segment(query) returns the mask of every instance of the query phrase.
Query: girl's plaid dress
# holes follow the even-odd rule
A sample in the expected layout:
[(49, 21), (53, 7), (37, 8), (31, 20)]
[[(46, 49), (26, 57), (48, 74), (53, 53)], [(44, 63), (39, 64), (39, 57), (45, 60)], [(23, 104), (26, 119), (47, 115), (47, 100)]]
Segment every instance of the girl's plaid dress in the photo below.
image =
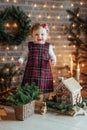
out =
[(40, 88), (40, 92), (43, 93), (48, 93), (53, 91), (53, 78), (51, 70), (51, 68), (49, 60), (50, 59), (49, 52), (49, 43), (46, 42), (45, 44), (34, 44), (33, 42), (29, 42), (28, 45), (29, 52), (28, 55), (28, 60), (26, 65), (24, 74), (22, 84), (23, 87), (27, 82), (30, 86), (32, 83), (32, 82), (36, 82), (34, 83)]

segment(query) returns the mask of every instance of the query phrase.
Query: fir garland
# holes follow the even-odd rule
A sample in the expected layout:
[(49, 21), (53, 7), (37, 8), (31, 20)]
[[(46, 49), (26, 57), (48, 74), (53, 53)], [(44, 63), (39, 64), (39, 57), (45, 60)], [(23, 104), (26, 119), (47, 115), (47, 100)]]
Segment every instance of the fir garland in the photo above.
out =
[[(25, 12), (24, 12), (18, 7), (13, 6), (9, 7), (4, 9), (5, 10), (0, 11), (0, 43), (4, 44), (13, 45), (18, 45), (22, 43), (22, 41), (24, 41), (29, 34), (30, 30), (31, 25), (30, 27), (30, 25), (31, 21), (27, 15), (26, 16)], [(16, 23), (18, 27), (16, 32), (15, 33), (11, 32), (12, 27), (11, 29), (10, 27), (10, 34), (8, 30), (6, 32), (5, 24), (9, 22), (14, 22)], [(14, 32), (14, 27), (13, 30)]]
[[(58, 110), (64, 113), (66, 113), (73, 110), (74, 105), (70, 104), (68, 104), (58, 103), (56, 100), (56, 96), (53, 96), (52, 99), (47, 101), (47, 107), (48, 111), (54, 110)], [(85, 103), (87, 107), (87, 98), (82, 98), (82, 102), (81, 103), (77, 103), (76, 105), (81, 108), (85, 107), (84, 106), (84, 102)]]

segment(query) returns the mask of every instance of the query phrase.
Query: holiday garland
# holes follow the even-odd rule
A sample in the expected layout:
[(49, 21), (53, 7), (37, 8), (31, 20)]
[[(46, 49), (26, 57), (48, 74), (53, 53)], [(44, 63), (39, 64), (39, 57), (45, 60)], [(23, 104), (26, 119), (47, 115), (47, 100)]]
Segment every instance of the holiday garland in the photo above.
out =
[(18, 45), (22, 43), (22, 41), (24, 41), (29, 34), (30, 30), (31, 25), (30, 27), (31, 20), (29, 18), (19, 7), (12, 6), (10, 7), (3, 9), (5, 10), (0, 11), (0, 43), (4, 44), (13, 45)]
[(60, 111), (64, 113), (66, 113), (70, 111), (72, 111), (74, 106), (79, 106), (77, 107), (83, 108), (84, 107), (84, 103), (85, 103), (87, 107), (87, 98), (82, 97), (82, 102), (80, 103), (78, 103), (75, 105), (70, 104), (72, 103), (68, 104), (69, 103), (65, 104), (57, 102), (56, 97), (57, 96), (53, 96), (52, 99), (48, 100), (47, 103), (47, 107), (48, 111), (57, 110), (55, 111)]

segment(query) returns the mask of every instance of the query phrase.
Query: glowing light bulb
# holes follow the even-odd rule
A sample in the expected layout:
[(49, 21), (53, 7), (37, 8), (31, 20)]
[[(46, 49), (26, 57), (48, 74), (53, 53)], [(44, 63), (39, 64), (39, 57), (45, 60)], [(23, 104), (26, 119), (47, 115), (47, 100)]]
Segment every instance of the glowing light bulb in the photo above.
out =
[(38, 17), (39, 18), (43, 17), (39, 14)]
[(52, 8), (55, 8), (55, 5), (52, 5)]
[(71, 38), (73, 36), (69, 35), (68, 38)]
[(77, 13), (77, 17), (79, 17), (79, 13)]
[(15, 28), (19, 27), (18, 26), (17, 23), (14, 23), (13, 26)]
[(6, 49), (7, 50), (11, 49), (7, 46)]
[(81, 1), (80, 4), (81, 5), (85, 4)]
[(71, 57), (71, 54), (69, 54), (69, 57)]
[(14, 57), (11, 57), (11, 61), (14, 61)]
[(45, 4), (44, 3), (43, 8), (46, 8), (48, 6)]
[(57, 16), (57, 19), (60, 19), (60, 16)]
[(14, 50), (17, 50), (19, 48), (16, 46), (14, 46)]
[(37, 6), (36, 2), (34, 5), (34, 8), (38, 7)]
[(75, 4), (71, 3), (71, 7), (74, 7), (74, 5)]
[(60, 72), (62, 71), (58, 71), (58, 74), (62, 73)]
[(15, 80), (14, 76), (12, 79), (13, 83)]
[(53, 24), (52, 29), (55, 29), (57, 27), (54, 25)]
[(9, 2), (9, 0), (5, 0), (8, 2)]
[(84, 67), (86, 65), (82, 63), (81, 66)]
[(9, 28), (10, 26), (9, 22), (8, 24), (7, 22), (5, 25), (6, 28)]
[(71, 16), (67, 15), (67, 19), (71, 18), (69, 17)]
[(60, 39), (61, 39), (61, 35), (58, 35), (57, 38)]
[(2, 60), (3, 62), (6, 61), (5, 57), (2, 57)]
[(63, 45), (64, 48), (66, 48), (66, 45)]
[(17, 67), (16, 66), (15, 71), (18, 71), (19, 68)]
[(9, 68), (6, 68), (5, 72), (6, 70), (7, 74), (9, 72)]
[(12, 1), (15, 3), (17, 3), (17, 0)]
[(48, 14), (47, 19), (50, 19), (52, 17), (49, 15)]
[(60, 55), (59, 53), (58, 57), (62, 57), (61, 53)]
[(65, 6), (61, 5), (60, 4), (60, 8), (63, 8)]
[(75, 44), (74, 46), (73, 44), (73, 48), (76, 48)]
[(4, 78), (1, 78), (1, 82), (4, 82)]
[(31, 14), (28, 14), (28, 17), (31, 17)]

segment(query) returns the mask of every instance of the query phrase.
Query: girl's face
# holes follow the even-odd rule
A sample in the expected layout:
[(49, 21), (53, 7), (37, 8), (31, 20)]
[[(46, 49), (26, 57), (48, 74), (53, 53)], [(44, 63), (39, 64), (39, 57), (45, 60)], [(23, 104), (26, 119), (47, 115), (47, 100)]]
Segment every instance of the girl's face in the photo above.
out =
[(36, 44), (44, 44), (46, 42), (47, 38), (47, 32), (45, 28), (41, 27), (38, 29), (33, 31), (32, 36), (33, 39)]

